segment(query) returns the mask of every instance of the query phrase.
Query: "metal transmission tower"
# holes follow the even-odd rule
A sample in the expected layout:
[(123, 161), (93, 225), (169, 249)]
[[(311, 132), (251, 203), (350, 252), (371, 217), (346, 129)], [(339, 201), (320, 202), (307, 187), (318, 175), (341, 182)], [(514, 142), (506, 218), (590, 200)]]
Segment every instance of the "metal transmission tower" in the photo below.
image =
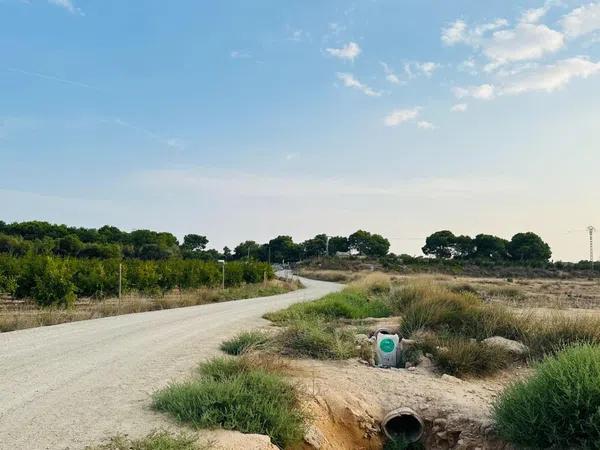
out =
[(590, 265), (593, 272), (594, 266), (593, 245), (593, 233), (597, 231), (594, 226), (589, 225), (591, 226), (586, 227), (589, 234), (590, 248)]

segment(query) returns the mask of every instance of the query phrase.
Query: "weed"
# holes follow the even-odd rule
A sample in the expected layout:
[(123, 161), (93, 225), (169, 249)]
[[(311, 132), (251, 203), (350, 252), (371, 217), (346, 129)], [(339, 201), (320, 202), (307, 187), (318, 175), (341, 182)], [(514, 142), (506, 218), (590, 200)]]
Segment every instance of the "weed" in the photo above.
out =
[(600, 364), (600, 346), (583, 345), (570, 348), (548, 358), (538, 365), (533, 376), (510, 386), (499, 398), (494, 405), (493, 412), (497, 430), (500, 436), (518, 447), (533, 448), (580, 448), (595, 449), (600, 448)]
[(266, 333), (259, 331), (246, 331), (248, 332), (243, 332), (232, 338), (223, 342), (219, 348), (226, 353), (232, 355), (239, 355), (253, 349), (259, 348), (267, 343), (270, 337)]
[(382, 300), (378, 299), (369, 299), (365, 293), (351, 289), (344, 290), (344, 291), (330, 294), (316, 301), (295, 304), (286, 309), (264, 315), (267, 319), (277, 323), (285, 323), (299, 319), (306, 318), (317, 318), (323, 320), (348, 319), (361, 319), (369, 317), (385, 317), (390, 314), (390, 310)]
[(95, 447), (87, 447), (88, 450), (209, 450), (210, 444), (199, 444), (196, 437), (185, 435), (173, 435), (165, 431), (156, 431), (141, 439), (130, 439), (122, 435), (117, 435), (108, 439), (107, 442)]
[(331, 325), (327, 324), (320, 320), (306, 319), (293, 321), (273, 339), (279, 351), (286, 356), (305, 358), (324, 359), (347, 359), (355, 355), (356, 352), (354, 338), (353, 334), (347, 331), (337, 329)]
[(479, 342), (461, 338), (451, 338), (440, 341), (440, 346), (434, 353), (435, 365), (445, 373), (461, 376), (466, 375), (475, 375), (480, 376), (492, 374), (508, 366), (513, 360), (511, 354), (501, 347), (488, 345)]
[(304, 432), (304, 414), (300, 408), (297, 390), (278, 374), (269, 372), (261, 368), (251, 367), (247, 362), (224, 358), (216, 358), (200, 366), (199, 377), (191, 381), (171, 385), (155, 394), (153, 400), (153, 408), (169, 413), (177, 419), (198, 428), (207, 428), (220, 427), (247, 433), (268, 434), (276, 445), (287, 447), (301, 442)]

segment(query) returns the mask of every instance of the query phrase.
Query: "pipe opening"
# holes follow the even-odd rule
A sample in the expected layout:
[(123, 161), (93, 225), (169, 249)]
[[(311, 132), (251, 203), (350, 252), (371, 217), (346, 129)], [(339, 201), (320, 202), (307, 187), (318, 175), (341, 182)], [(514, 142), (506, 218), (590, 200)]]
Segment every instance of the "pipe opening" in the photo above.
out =
[(389, 413), (384, 420), (382, 426), (384, 431), (388, 438), (394, 441), (402, 439), (409, 443), (413, 443), (419, 441), (423, 434), (424, 430), (424, 425), (420, 417), (413, 411), (403, 407), (402, 409)]

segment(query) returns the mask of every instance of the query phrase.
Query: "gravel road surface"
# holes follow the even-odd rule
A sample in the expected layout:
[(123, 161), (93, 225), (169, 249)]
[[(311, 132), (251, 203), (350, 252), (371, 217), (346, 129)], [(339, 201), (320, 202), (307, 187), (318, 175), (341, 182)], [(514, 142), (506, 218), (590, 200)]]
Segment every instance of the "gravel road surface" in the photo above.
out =
[(154, 429), (168, 427), (170, 422), (164, 416), (149, 410), (151, 393), (175, 379), (184, 378), (203, 359), (219, 353), (218, 346), (225, 339), (240, 331), (259, 327), (269, 323), (261, 317), (264, 313), (282, 308), (294, 303), (318, 298), (328, 293), (341, 289), (341, 284), (301, 279), (307, 288), (281, 295), (168, 310), (125, 315), (0, 334), (0, 450), (80, 449), (118, 433), (126, 433), (136, 437), (144, 435)]

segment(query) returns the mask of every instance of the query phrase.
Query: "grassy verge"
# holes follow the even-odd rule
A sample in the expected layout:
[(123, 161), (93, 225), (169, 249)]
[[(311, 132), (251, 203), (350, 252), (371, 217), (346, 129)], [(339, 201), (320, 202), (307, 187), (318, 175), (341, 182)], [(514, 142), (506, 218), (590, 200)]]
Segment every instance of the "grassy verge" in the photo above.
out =
[(153, 399), (153, 407), (157, 410), (169, 413), (178, 420), (198, 428), (221, 428), (235, 430), (246, 433), (267, 434), (277, 446), (288, 447), (301, 442), (304, 434), (304, 425), (305, 415), (300, 406), (299, 395), (295, 387), (286, 381), (278, 370), (249, 358), (217, 358), (201, 364), (197, 377), (190, 381), (174, 384), (156, 393)]
[(165, 431), (158, 431), (140, 439), (131, 439), (126, 436), (119, 435), (109, 438), (105, 443), (92, 447), (87, 447), (86, 450), (210, 450), (211, 444), (201, 444), (196, 437), (185, 435), (184, 434), (176, 435), (171, 434)]
[(494, 405), (494, 418), (499, 435), (519, 448), (566, 448), (593, 449), (600, 448), (600, 364), (600, 346), (583, 345), (565, 350), (539, 364), (531, 378), (514, 384), (505, 391)]
[(79, 302), (70, 308), (38, 308), (29, 303), (17, 304), (10, 302), (6, 302), (0, 305), (0, 333), (22, 329), (53, 325), (64, 323), (132, 313), (192, 306), (231, 300), (252, 298), (282, 294), (298, 288), (299, 284), (278, 280), (269, 280), (266, 284), (258, 283), (223, 289), (205, 288), (170, 294), (155, 298), (132, 295), (125, 296), (120, 303), (117, 299), (109, 299), (101, 301)]

